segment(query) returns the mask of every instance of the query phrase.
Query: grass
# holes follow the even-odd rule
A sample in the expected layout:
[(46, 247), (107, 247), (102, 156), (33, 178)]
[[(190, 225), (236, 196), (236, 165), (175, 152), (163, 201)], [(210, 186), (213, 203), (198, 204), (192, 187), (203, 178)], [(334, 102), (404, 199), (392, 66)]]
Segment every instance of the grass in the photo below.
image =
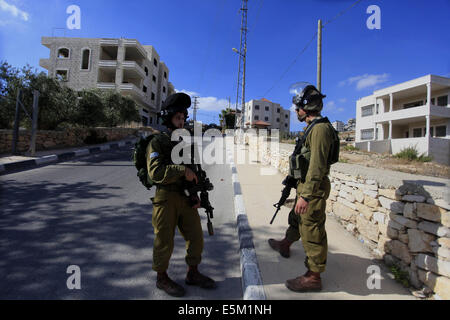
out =
[(346, 151), (359, 151), (359, 148), (357, 148), (352, 145), (346, 145), (343, 149)]
[(407, 272), (403, 271), (398, 267), (394, 265), (389, 268), (391, 272), (392, 272), (394, 276), (396, 281), (403, 285), (404, 287), (409, 288), (410, 286), (409, 274)]
[(342, 163), (348, 163), (348, 159), (342, 158), (340, 158), (339, 162)]
[(419, 153), (416, 147), (408, 147), (403, 149), (398, 153), (394, 155), (394, 157), (400, 159), (404, 159), (410, 161), (426, 162), (430, 162), (432, 161), (432, 157), (426, 156), (423, 154), (419, 155)]

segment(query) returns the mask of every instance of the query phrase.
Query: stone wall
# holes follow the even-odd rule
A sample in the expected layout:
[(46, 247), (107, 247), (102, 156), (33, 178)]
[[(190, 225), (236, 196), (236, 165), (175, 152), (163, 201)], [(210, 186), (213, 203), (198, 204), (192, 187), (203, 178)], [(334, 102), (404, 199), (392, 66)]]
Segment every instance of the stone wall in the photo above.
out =
[[(410, 176), (396, 183), (392, 173), (372, 168), (372, 177), (368, 178), (363, 172), (369, 168), (361, 167), (354, 171), (351, 164), (336, 164), (331, 168), (330, 177), (332, 185), (330, 197), (327, 201), (327, 213), (336, 216), (344, 227), (368, 247), (377, 258), (381, 258), (389, 265), (395, 265), (408, 274), (410, 284), (417, 288), (428, 287), (444, 299), (450, 299), (450, 206), (448, 202), (448, 185), (443, 184), (441, 193), (438, 192), (440, 188), (431, 189), (421, 184), (422, 179), (414, 179)], [(264, 164), (271, 164), (284, 174), (288, 173), (288, 158), (294, 149), (293, 145), (280, 144), (279, 150), (272, 149), (269, 143), (249, 137), (249, 148), (251, 153), (259, 152), (259, 160)], [(348, 170), (343, 170), (345, 165)]]
[[(106, 141), (115, 141), (120, 140), (132, 135), (136, 135), (139, 129), (123, 128), (97, 128), (93, 129), (81, 128), (75, 128), (62, 131), (38, 131), (36, 141), (36, 151), (41, 151), (45, 150), (72, 147), (76, 147), (85, 145), (84, 140), (90, 135), (92, 131), (96, 132), (98, 137), (106, 137)], [(12, 145), (13, 130), (0, 130), (0, 153), (11, 153)], [(27, 130), (20, 130), (18, 142), (18, 152), (26, 152), (30, 149), (31, 131)]]

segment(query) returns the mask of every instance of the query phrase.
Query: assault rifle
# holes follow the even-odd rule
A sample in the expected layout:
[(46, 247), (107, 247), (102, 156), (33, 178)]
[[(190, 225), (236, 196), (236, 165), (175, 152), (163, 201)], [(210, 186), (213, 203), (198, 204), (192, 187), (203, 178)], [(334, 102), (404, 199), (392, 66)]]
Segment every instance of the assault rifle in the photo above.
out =
[[(206, 172), (202, 168), (200, 164), (195, 164), (194, 159), (194, 151), (198, 150), (193, 143), (191, 151), (191, 164), (185, 165), (189, 168), (195, 173), (198, 179), (198, 183), (192, 182), (186, 182), (185, 187), (185, 193), (189, 198), (192, 206), (194, 206), (200, 202), (200, 207), (205, 209), (206, 214), (208, 222), (207, 223), (208, 232), (210, 236), (214, 236), (214, 229), (211, 221), (214, 217), (213, 213), (214, 209), (211, 204), (209, 200), (209, 196), (208, 192), (213, 190), (214, 186), (207, 177)], [(200, 198), (197, 196), (200, 191)]]
[(297, 182), (297, 180), (290, 176), (288, 176), (283, 180), (282, 184), (286, 187), (282, 190), (282, 195), (278, 203), (274, 204), (274, 207), (277, 209), (270, 223), (272, 225), (277, 215), (281, 208), (285, 203), (290, 194), (291, 190), (291, 189), (296, 188)]

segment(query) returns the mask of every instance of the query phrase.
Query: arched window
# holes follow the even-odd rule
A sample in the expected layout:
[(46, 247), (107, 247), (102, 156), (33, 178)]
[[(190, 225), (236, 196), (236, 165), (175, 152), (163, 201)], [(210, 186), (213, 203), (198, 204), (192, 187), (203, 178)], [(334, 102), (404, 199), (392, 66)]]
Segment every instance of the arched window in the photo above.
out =
[(91, 53), (90, 49), (83, 49), (82, 54), (82, 62), (81, 69), (84, 70), (89, 70), (90, 64), (90, 53)]
[(58, 50), (58, 58), (61, 59), (69, 59), (70, 55), (70, 53), (69, 49), (65, 48), (61, 48), (59, 49)]

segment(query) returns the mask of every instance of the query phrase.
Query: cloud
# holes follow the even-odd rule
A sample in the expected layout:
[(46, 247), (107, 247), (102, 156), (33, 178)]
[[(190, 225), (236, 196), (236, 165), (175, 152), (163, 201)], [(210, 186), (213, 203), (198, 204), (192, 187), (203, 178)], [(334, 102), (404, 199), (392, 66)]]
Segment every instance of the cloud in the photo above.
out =
[[(327, 113), (340, 113), (345, 111), (346, 110), (342, 107), (338, 107), (340, 106), (336, 105), (335, 101), (330, 101), (325, 105), (324, 110)], [(342, 98), (341, 100), (343, 100)]]
[[(230, 102), (226, 99), (222, 99), (215, 97), (210, 96), (208, 97), (202, 97), (199, 93), (191, 91), (185, 90), (176, 90), (176, 92), (182, 92), (187, 94), (192, 98), (196, 96), (200, 98), (198, 98), (199, 105), (198, 103), (199, 110), (206, 111), (215, 111), (219, 112), (224, 109), (228, 107), (229, 103)], [(235, 104), (232, 103), (230, 107), (234, 109)]]
[(17, 18), (17, 17), (23, 20), (24, 21), (28, 21), (29, 19), (29, 13), (26, 12), (21, 10), (14, 5), (8, 3), (4, 0), (0, 0), (0, 10), (10, 13), (12, 15)]
[(387, 81), (389, 77), (389, 74), (385, 73), (384, 74), (372, 75), (366, 74), (358, 76), (352, 77), (346, 80), (339, 82), (339, 86), (353, 85), (352, 84), (356, 83), (356, 89), (358, 90), (362, 90), (366, 88), (373, 87), (381, 83), (383, 83)]
[(340, 103), (346, 103), (347, 101), (347, 99), (346, 98), (343, 98), (338, 100)]

